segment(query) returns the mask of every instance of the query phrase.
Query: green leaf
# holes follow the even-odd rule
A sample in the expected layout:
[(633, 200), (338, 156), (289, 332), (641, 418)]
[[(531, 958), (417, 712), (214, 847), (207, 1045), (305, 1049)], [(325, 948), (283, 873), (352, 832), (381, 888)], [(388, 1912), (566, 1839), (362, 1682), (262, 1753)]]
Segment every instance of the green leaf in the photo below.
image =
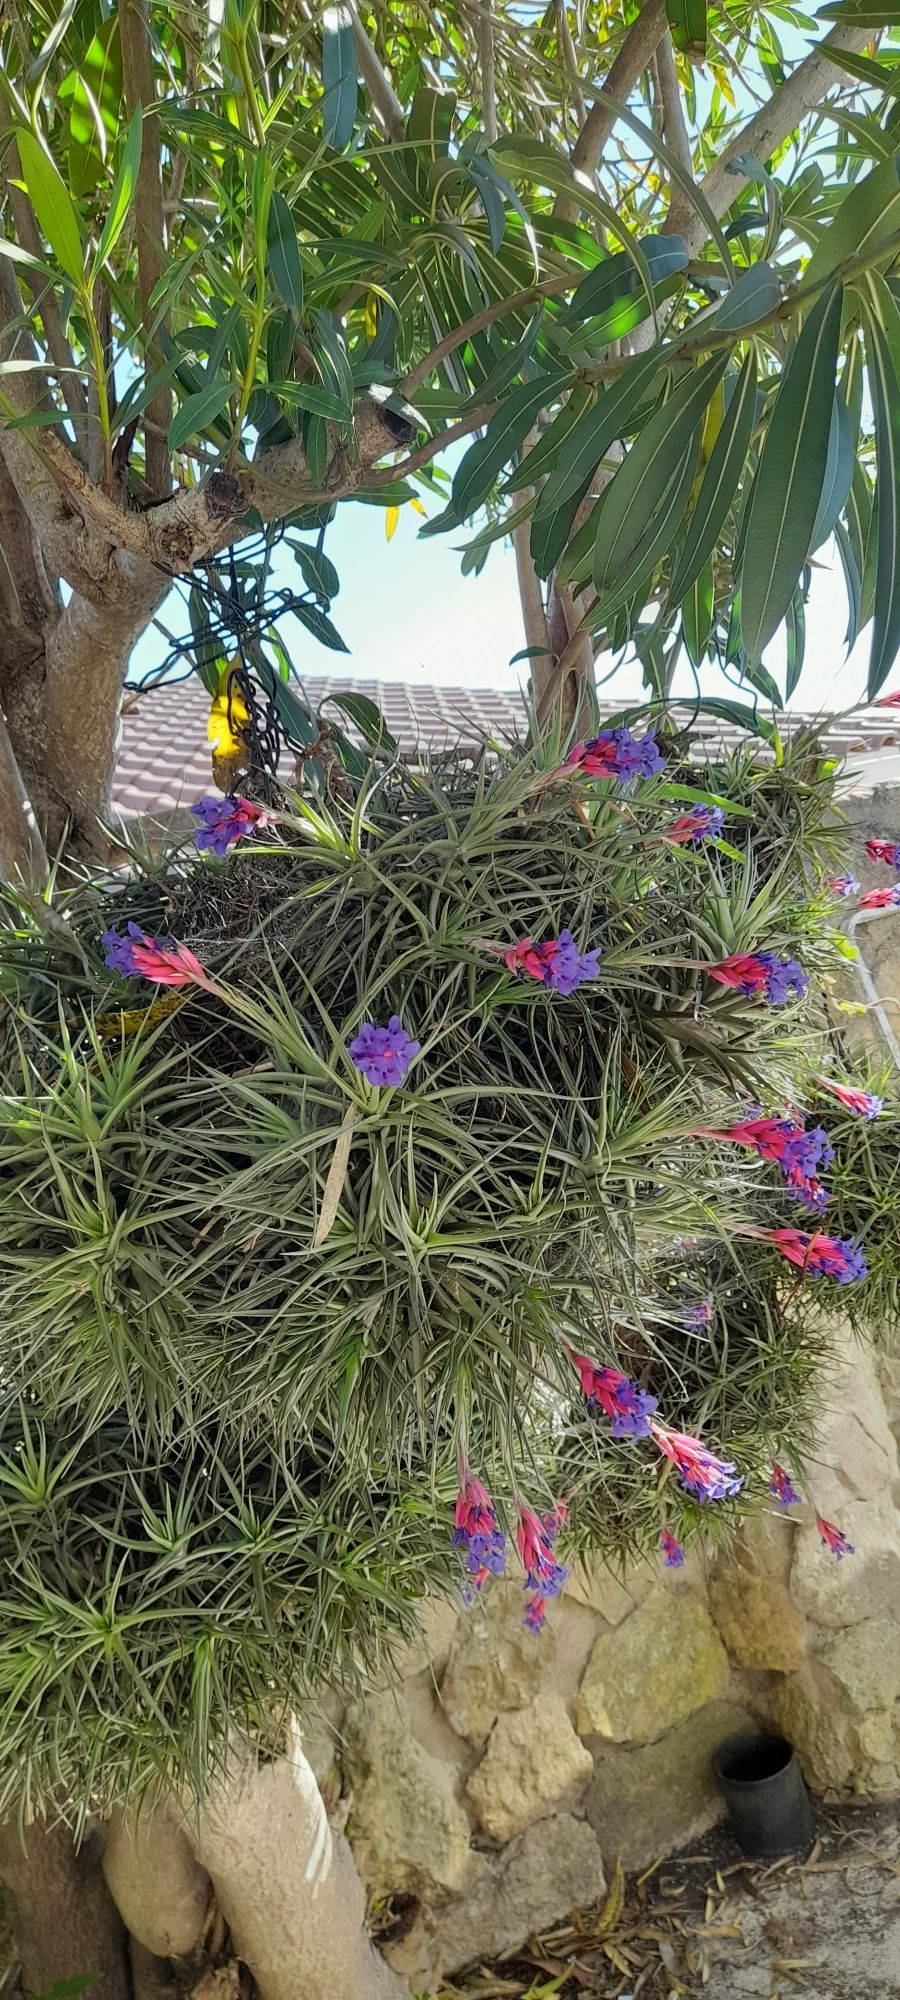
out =
[(610, 484), (594, 568), (594, 582), (599, 596), (611, 588), (628, 565), (659, 503), (660, 494), (683, 459), (699, 429), (705, 409), (726, 368), (728, 357), (724, 350), (685, 377), (643, 427)]
[(538, 380), (521, 385), (509, 394), (501, 407), (489, 421), (484, 437), (467, 449), (455, 473), (452, 488), (452, 506), (458, 521), (466, 520), (479, 507), (490, 491), (501, 469), (521, 446), (541, 411), (552, 399), (562, 377), (542, 376)]
[(785, 699), (789, 700), (796, 688), (800, 678), (804, 659), (806, 634), (805, 619), (805, 600), (802, 584), (796, 591), (789, 607), (786, 619), (786, 652), (787, 662)]
[(84, 265), (82, 239), (76, 211), (58, 169), (30, 130), (20, 129), (15, 133), (24, 183), (41, 230), (63, 270), (80, 291), (84, 287)]
[(189, 439), (203, 433), (223, 413), (233, 392), (234, 385), (231, 381), (221, 378), (188, 396), (175, 413), (168, 430), (168, 442), (170, 449), (177, 450)]
[(313, 350), (315, 359), (326, 386), (341, 402), (345, 422), (352, 416), (354, 389), (352, 371), (347, 352), (345, 336), (339, 321), (329, 312), (317, 309), (311, 315), (318, 343)]
[(268, 264), (273, 283), (283, 303), (298, 314), (302, 311), (304, 292), (302, 267), (299, 252), (297, 232), (292, 213), (283, 195), (275, 190), (270, 199), (267, 232)]
[(91, 275), (92, 283), (102, 269), (118, 240), (127, 218), (136, 187), (142, 147), (142, 109), (138, 104), (129, 125), (119, 169), (112, 192), (108, 211), (92, 266)]
[(545, 579), (551, 575), (562, 555), (568, 541), (584, 492), (584, 485), (578, 489), (556, 510), (533, 518), (530, 536), (530, 551), (538, 576)]
[(339, 396), (311, 381), (286, 380), (267, 384), (270, 391), (283, 405), (313, 413), (327, 420), (342, 422), (346, 421), (347, 409), (346, 402)]
[(678, 555), (669, 593), (670, 603), (681, 603), (711, 557), (720, 533), (734, 501), (747, 460), (756, 417), (756, 366), (752, 348), (748, 353), (728, 403), (704, 473), (698, 496), (690, 518), (684, 542)]
[(874, 618), (867, 686), (868, 699), (872, 701), (882, 687), (900, 647), (900, 311), (885, 281), (870, 272), (863, 307), (869, 383), (874, 411), (877, 473), (874, 504), (877, 533), (874, 598)]
[(666, 0), (666, 16), (674, 45), (681, 52), (701, 61), (705, 57), (707, 42), (707, 13), (706, 0)]
[(341, 638), (330, 618), (317, 606), (305, 604), (294, 604), (292, 613), (306, 629), (324, 646), (332, 650), (348, 653), (349, 649)]
[(833, 21), (845, 22), (849, 25), (868, 28), (900, 26), (900, 4), (887, 4), (887, 0), (830, 0), (830, 2), (818, 10), (817, 18)]
[(691, 585), (681, 604), (682, 629), (686, 650), (693, 666), (699, 669), (708, 648), (713, 623), (714, 592), (712, 562), (708, 560)]
[(316, 547), (311, 547), (288, 536), (287, 540), (307, 587), (328, 604), (339, 594), (340, 582), (336, 568), (324, 551)]
[(822, 54), (834, 64), (865, 83), (890, 95), (900, 95), (900, 66), (891, 66), (870, 59), (855, 52), (829, 45), (828, 40), (824, 39), (817, 44), (817, 52)]
[(787, 612), (809, 549), (825, 476), (841, 322), (843, 290), (833, 283), (812, 307), (788, 360), (770, 418), (750, 499), (742, 567), (742, 639), (751, 664), (756, 663)]
[(351, 139), (355, 125), (357, 106), (357, 60), (352, 17), (346, 5), (336, 4), (325, 7), (322, 30), (323, 134), (326, 144), (336, 152), (343, 152)]
[(716, 697), (705, 697), (698, 703), (698, 712), (710, 713), (722, 719), (735, 724), (751, 733), (762, 737), (772, 745), (777, 741), (777, 730), (764, 718), (759, 715), (755, 707), (749, 708), (729, 700)]
[(68, 172), (71, 194), (76, 198), (92, 191), (102, 178), (109, 144), (114, 139), (118, 125), (123, 89), (122, 64), (118, 17), (114, 12), (101, 24), (78, 65), (62, 82), (59, 88), (60, 101), (69, 104)]
[(341, 709), (355, 725), (364, 740), (374, 747), (392, 751), (397, 749), (396, 740), (388, 729), (381, 710), (373, 700), (354, 692), (341, 690), (329, 694), (328, 701)]
[[(554, 512), (592, 475), (610, 444), (626, 432), (632, 416), (662, 363), (657, 350), (633, 358), (612, 385), (602, 393), (573, 429), (563, 445), (538, 500), (537, 513), (543, 517)], [(529, 454), (521, 468), (526, 474), (533, 455)]]
[[(634, 325), (634, 303), (643, 293), (640, 276), (631, 257), (624, 250), (604, 259), (587, 273), (576, 288), (569, 306), (561, 317), (563, 325), (579, 327), (589, 320), (599, 319), (601, 325), (591, 329), (595, 343), (619, 337)], [(639, 240), (654, 287), (685, 269), (688, 262), (686, 246), (680, 237), (647, 236)], [(624, 314), (628, 316), (620, 327), (617, 319)]]
[[(615, 573), (607, 575), (607, 522), (615, 481), (608, 487), (599, 519), (594, 561), (594, 579), (599, 599), (590, 616), (591, 629), (596, 630), (644, 590), (671, 547), (688, 501), (700, 447), (699, 425), (679, 454), (679, 460), (641, 531), (639, 539), (631, 542), (624, 560), (620, 560)], [(654, 490), (659, 497), (659, 483), (654, 481)], [(598, 572), (603, 579), (597, 584)]]
[[(826, 278), (841, 263), (873, 249), (881, 240), (900, 229), (900, 179), (896, 157), (877, 166), (863, 179), (856, 183), (844, 197), (833, 220), (820, 237), (806, 270), (805, 281), (812, 282)], [(896, 256), (896, 249), (884, 251), (886, 260)]]
[(783, 296), (780, 279), (769, 262), (760, 260), (741, 273), (723, 300), (716, 314), (715, 323), (717, 328), (742, 329), (756, 322), (770, 318), (780, 306)]
[(844, 509), (850, 492), (855, 460), (853, 427), (849, 410), (839, 389), (835, 393), (830, 426), (827, 459), (822, 491), (810, 543), (811, 554), (830, 537), (837, 519)]

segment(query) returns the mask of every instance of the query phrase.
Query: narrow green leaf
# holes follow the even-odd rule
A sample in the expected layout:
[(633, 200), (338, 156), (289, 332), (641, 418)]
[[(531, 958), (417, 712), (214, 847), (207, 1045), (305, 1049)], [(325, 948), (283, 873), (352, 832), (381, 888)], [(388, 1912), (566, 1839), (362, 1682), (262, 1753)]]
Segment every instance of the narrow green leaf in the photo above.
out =
[[(866, 177), (855, 184), (844, 197), (833, 220), (821, 235), (805, 272), (805, 280), (811, 282), (825, 278), (841, 263), (875, 248), (880, 241), (900, 229), (900, 180), (896, 158), (876, 166)], [(886, 250), (886, 260), (896, 256), (896, 250)]]
[(75, 199), (93, 190), (103, 177), (106, 155), (118, 127), (123, 89), (122, 63), (118, 16), (114, 13), (101, 23), (78, 65), (62, 82), (59, 88), (60, 101), (69, 105), (68, 171), (70, 191)]
[(583, 416), (562, 447), (539, 498), (537, 513), (543, 515), (552, 513), (582, 486), (585, 478), (593, 473), (612, 442), (625, 434), (632, 416), (661, 365), (660, 353), (652, 351), (633, 358), (613, 384), (600, 395), (595, 403)]
[(888, 0), (830, 0), (830, 2), (818, 10), (817, 19), (845, 22), (849, 25), (873, 29), (900, 26), (900, 3), (888, 4)]
[(274, 190), (270, 200), (267, 235), (268, 265), (273, 284), (284, 304), (298, 314), (302, 311), (304, 294), (302, 266), (299, 253), (297, 232), (292, 213), (283, 195)]
[(271, 394), (289, 408), (295, 408), (309, 412), (331, 421), (342, 422), (346, 420), (347, 406), (341, 397), (311, 381), (286, 380), (267, 384)]
[(877, 519), (877, 554), (875, 571), (874, 618), (867, 686), (868, 700), (875, 699), (889, 673), (900, 646), (900, 309), (884, 280), (869, 272), (863, 308), (869, 384), (874, 411), (877, 473), (874, 505)]
[(831, 46), (825, 38), (817, 44), (817, 51), (839, 67), (863, 82), (890, 95), (900, 95), (900, 66), (878, 62), (849, 50)]
[(355, 125), (357, 106), (357, 61), (352, 16), (345, 4), (327, 5), (324, 11), (322, 32), (323, 134), (326, 144), (336, 152), (343, 152), (351, 139)]
[(711, 557), (724, 523), (733, 504), (747, 459), (756, 416), (756, 365), (752, 348), (747, 355), (727, 406), (704, 473), (699, 493), (689, 521), (686, 537), (678, 556), (669, 594), (670, 602), (681, 603)]
[(770, 418), (751, 495), (742, 566), (742, 624), (744, 645), (750, 662), (756, 664), (787, 611), (808, 553), (823, 486), (834, 393), (843, 297), (841, 287), (831, 284), (812, 308), (790, 355)]
[(373, 747), (393, 751), (397, 748), (396, 740), (388, 729), (383, 713), (376, 703), (369, 698), (354, 692), (341, 690), (331, 693), (328, 697), (329, 702), (341, 709), (355, 725), (363, 739)]
[(851, 416), (841, 392), (836, 389), (830, 425), (827, 459), (822, 491), (810, 543), (811, 554), (830, 537), (837, 519), (845, 507), (851, 488), (855, 458)]
[(699, 60), (705, 58), (707, 42), (707, 13), (706, 0), (666, 0), (666, 17), (675, 47), (681, 52)]
[(533, 518), (530, 539), (530, 552), (538, 575), (544, 580), (552, 574), (568, 543), (576, 515), (584, 495), (584, 486), (570, 496), (556, 512)]
[(686, 651), (693, 666), (699, 669), (705, 657), (710, 638), (713, 619), (714, 592), (712, 562), (708, 560), (692, 583), (681, 604), (682, 630)]
[(38, 83), (48, 67), (74, 16), (80, 0), (64, 0), (64, 4), (60, 7), (55, 21), (26, 72), (26, 81), (28, 85), (33, 86)]
[[(671, 474), (654, 509), (646, 521), (637, 542), (631, 542), (626, 558), (607, 579), (607, 522), (615, 481), (611, 483), (599, 521), (595, 550), (594, 577), (599, 599), (590, 616), (590, 628), (596, 631), (644, 591), (671, 548), (689, 498), (700, 447), (699, 426), (681, 451), (679, 463)], [(597, 586), (598, 573), (604, 580)], [(659, 486), (657, 482), (654, 489), (659, 497)]]
[(287, 540), (308, 589), (313, 591), (326, 603), (330, 603), (339, 594), (340, 582), (336, 568), (324, 551), (296, 540), (288, 535)]
[[(603, 260), (585, 275), (577, 287), (567, 309), (561, 317), (563, 325), (580, 327), (587, 321), (599, 318), (601, 325), (593, 330), (596, 342), (617, 337), (631, 325), (619, 329), (615, 318), (623, 307), (630, 311), (641, 289), (640, 277), (632, 258), (623, 250)], [(686, 246), (680, 237), (647, 236), (639, 240), (654, 287), (685, 269), (688, 262)]]
[(783, 295), (780, 279), (770, 263), (762, 259), (742, 272), (723, 300), (716, 314), (715, 327), (739, 330), (773, 315), (781, 304)]
[(735, 724), (751, 733), (763, 737), (769, 744), (774, 744), (777, 738), (777, 730), (764, 718), (759, 715), (755, 707), (749, 708), (735, 702), (717, 697), (704, 697), (698, 705), (698, 711), (712, 714), (722, 719)]
[(785, 699), (789, 700), (795, 691), (801, 675), (804, 660), (806, 635), (805, 618), (805, 601), (803, 587), (799, 586), (789, 606), (786, 621), (787, 661)]
[(844, 643), (848, 650), (854, 645), (858, 634), (861, 587), (861, 576), (846, 527), (840, 519), (835, 525), (834, 534), (846, 585), (848, 604), (848, 627)]
[(543, 375), (536, 381), (524, 384), (513, 390), (486, 426), (485, 436), (467, 449), (455, 473), (452, 488), (452, 505), (458, 521), (466, 520), (481, 504), (491, 489), (499, 472), (521, 446), (540, 413), (553, 398), (562, 377)]
[(349, 420), (352, 415), (354, 391), (353, 377), (342, 326), (332, 313), (317, 309), (311, 314), (317, 341), (313, 349), (315, 359), (326, 386), (341, 403), (345, 420)]
[(66, 274), (80, 290), (84, 286), (83, 246), (78, 218), (70, 196), (55, 165), (31, 130), (22, 129), (15, 132), (22, 172), (22, 177), (39, 225), (57, 260)]
[(348, 652), (348, 648), (340, 636), (330, 618), (317, 606), (305, 604), (294, 604), (292, 613), (316, 638), (323, 645), (332, 650)]
[(126, 221), (136, 187), (142, 147), (142, 109), (138, 104), (129, 125), (119, 169), (110, 199), (109, 208), (92, 266), (91, 277), (92, 282), (102, 269), (117, 242)]
[(224, 411), (235, 387), (229, 380), (221, 379), (188, 396), (175, 413), (168, 430), (168, 442), (170, 449), (177, 450), (189, 439), (201, 435)]
[(629, 564), (658, 506), (661, 493), (696, 438), (699, 451), (699, 430), (705, 409), (726, 368), (728, 356), (723, 350), (684, 378), (638, 434), (610, 486), (593, 574), (598, 596), (612, 588)]

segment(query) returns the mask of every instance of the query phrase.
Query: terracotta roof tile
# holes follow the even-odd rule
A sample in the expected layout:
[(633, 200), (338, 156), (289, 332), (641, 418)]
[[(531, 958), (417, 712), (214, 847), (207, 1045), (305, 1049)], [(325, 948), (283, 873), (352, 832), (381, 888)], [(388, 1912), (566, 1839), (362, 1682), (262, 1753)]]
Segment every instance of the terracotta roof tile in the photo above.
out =
[[(161, 683), (125, 696), (113, 805), (123, 818), (139, 815), (164, 815), (189, 805), (212, 786), (207, 734), (209, 697), (198, 680)], [(417, 747), (438, 748), (456, 743), (473, 748), (487, 736), (511, 737), (522, 730), (525, 712), (523, 698), (517, 691), (388, 683), (359, 679), (306, 677), (303, 689), (313, 709), (319, 707), (330, 694), (343, 691), (366, 695), (378, 705), (403, 752), (410, 755)], [(900, 721), (893, 723), (888, 712), (870, 710), (831, 727), (825, 739), (834, 755), (866, 757), (900, 742)], [(736, 726), (706, 715), (697, 719), (693, 735), (698, 748), (747, 740)], [(796, 728), (812, 719), (811, 715), (791, 714), (787, 726)], [(622, 709), (621, 701), (600, 704), (603, 712), (611, 715)], [(355, 734), (336, 709), (331, 714)]]

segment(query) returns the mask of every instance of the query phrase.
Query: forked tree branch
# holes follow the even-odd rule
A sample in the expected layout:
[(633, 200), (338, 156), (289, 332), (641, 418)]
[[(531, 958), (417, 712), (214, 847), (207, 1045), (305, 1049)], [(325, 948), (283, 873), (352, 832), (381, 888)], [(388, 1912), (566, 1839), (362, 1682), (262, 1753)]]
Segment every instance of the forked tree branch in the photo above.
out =
[(691, 179), (693, 179), (693, 161), (691, 144), (685, 119), (681, 90), (678, 78), (671, 35), (667, 30), (660, 39), (655, 56), (656, 77), (663, 138), (667, 148)]
[[(610, 99), (625, 103), (648, 66), (666, 29), (666, 0), (645, 0), (640, 13), (627, 32), (606, 79), (585, 120), (571, 153), (571, 164), (574, 171), (591, 176), (596, 171), (607, 140), (613, 129), (618, 113)], [(558, 196), (554, 212), (565, 220), (572, 220), (578, 213), (577, 194)]]
[(388, 137), (394, 141), (401, 136), (405, 126), (405, 113), (386, 70), (362, 22), (354, 0), (344, 0), (352, 21), (359, 70), (374, 107)]

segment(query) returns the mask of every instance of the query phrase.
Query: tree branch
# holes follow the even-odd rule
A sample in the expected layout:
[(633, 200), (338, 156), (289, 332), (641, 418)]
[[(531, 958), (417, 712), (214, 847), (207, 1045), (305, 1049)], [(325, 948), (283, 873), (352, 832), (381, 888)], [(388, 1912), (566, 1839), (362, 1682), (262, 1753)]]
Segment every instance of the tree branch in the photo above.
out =
[(516, 312), (526, 305), (555, 295), (567, 289), (573, 289), (578, 280), (575, 272), (566, 272), (536, 283), (507, 298), (496, 301), (444, 336), (426, 356), (412, 368), (400, 388), (400, 393), (408, 400), (437, 368), (447, 356), (498, 319)]
[(405, 127), (405, 116), (403, 108), (387, 73), (361, 20), (354, 0), (345, 0), (351, 17), (360, 73), (374, 107), (389, 138), (395, 140), (401, 136)]
[(660, 39), (655, 56), (656, 77), (663, 138), (666, 146), (690, 178), (694, 178), (692, 149), (685, 119), (681, 90), (678, 79), (671, 34), (667, 30)]
[[(149, 10), (149, 0), (117, 0), (126, 105), (130, 117), (139, 105), (143, 109), (142, 146), (135, 199), (139, 286), (145, 325), (151, 324), (150, 298), (166, 267), (167, 240)], [(171, 460), (166, 439), (173, 409), (171, 389), (163, 387), (147, 406), (145, 440), (146, 479), (151, 498), (160, 499), (171, 491)], [(153, 364), (147, 359), (146, 371), (151, 374)]]
[(496, 105), (496, 90), (494, 24), (491, 11), (490, 0), (481, 0), (476, 16), (476, 39), (480, 69), (482, 124), (488, 145), (495, 143), (499, 135)]
[[(645, 0), (639, 16), (631, 25), (614, 60), (604, 84), (590, 110), (572, 150), (571, 163), (574, 170), (590, 176), (595, 172), (618, 114), (609, 100), (626, 101), (647, 67), (666, 29), (666, 0)], [(572, 220), (578, 211), (578, 194), (558, 196), (554, 213), (563, 219)]]
[[(811, 52), (754, 115), (718, 157), (700, 184), (701, 193), (718, 220), (734, 202), (748, 176), (736, 166), (739, 157), (747, 153), (764, 160), (784, 141), (810, 111), (819, 105), (834, 81), (834, 64), (818, 49)], [(708, 238), (708, 226), (680, 189), (673, 192), (664, 233), (681, 235), (686, 244), (689, 256), (695, 256)], [(866, 48), (872, 30), (839, 25), (825, 38), (824, 47), (859, 52)]]
[(13, 752), (4, 717), (0, 711), (0, 879), (26, 889), (38, 888), (46, 879), (48, 868), (47, 853), (31, 812), (18, 764)]

